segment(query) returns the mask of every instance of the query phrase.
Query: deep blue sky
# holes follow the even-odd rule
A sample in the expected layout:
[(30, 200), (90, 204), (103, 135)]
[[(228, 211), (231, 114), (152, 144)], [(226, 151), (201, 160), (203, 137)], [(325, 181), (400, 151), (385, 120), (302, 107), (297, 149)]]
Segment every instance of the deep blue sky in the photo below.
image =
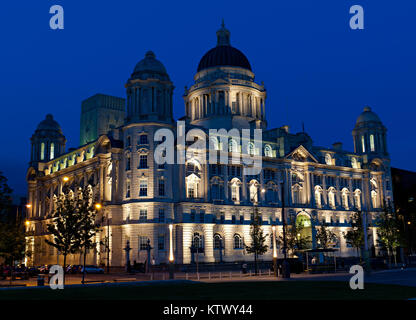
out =
[[(30, 148), (29, 139), (39, 122), (50, 112), (60, 124), (68, 140), (67, 147), (77, 146), (79, 138), (80, 103), (84, 99), (98, 92), (125, 97), (124, 85), (135, 65), (144, 55), (147, 50), (153, 50), (166, 67), (176, 87), (174, 99), (174, 111), (176, 119), (184, 113), (182, 94), (185, 85), (191, 85), (199, 60), (205, 52), (216, 44), (216, 32), (223, 17), (227, 28), (231, 31), (231, 44), (244, 52), (250, 61), (258, 82), (264, 81), (268, 94), (265, 111), (271, 128), (288, 124), (293, 132), (301, 131), (301, 121), (317, 145), (329, 146), (336, 141), (342, 141), (346, 149), (353, 149), (351, 133), (357, 117), (365, 105), (370, 105), (388, 128), (388, 144), (393, 166), (416, 171), (415, 123), (416, 29), (416, 1), (308, 0), (236, 1), (57, 1), (8, 1), (1, 4), (0, 17), (0, 31), (1, 35), (0, 58), (1, 147), (0, 168), (8, 178), (11, 186), (19, 195), (26, 192), (25, 178)], [(54, 4), (63, 5), (65, 12), (65, 30), (57, 31), (49, 29), (49, 7)], [(365, 12), (365, 30), (350, 30), (349, 25), (349, 7), (355, 4), (363, 5)]]

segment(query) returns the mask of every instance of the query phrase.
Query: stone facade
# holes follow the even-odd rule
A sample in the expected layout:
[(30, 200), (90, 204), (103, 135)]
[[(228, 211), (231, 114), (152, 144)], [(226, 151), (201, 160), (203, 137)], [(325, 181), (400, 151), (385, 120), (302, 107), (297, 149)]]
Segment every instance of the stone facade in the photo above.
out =
[[(370, 227), (370, 246), (378, 247), (374, 221), (384, 201), (392, 201), (390, 163), (386, 142), (386, 130), (377, 116), (368, 106), (358, 118), (353, 132), (355, 151), (345, 151), (339, 142), (328, 148), (314, 146), (311, 137), (303, 131), (292, 135), (287, 126), (267, 130), (266, 113), (266, 91), (264, 85), (255, 83), (250, 65), (242, 53), (230, 45), (229, 32), (224, 26), (217, 32), (218, 43), (201, 61), (193, 86), (184, 89), (185, 115), (182, 119), (187, 132), (198, 127), (208, 136), (209, 129), (262, 129), (262, 139), (259, 145), (249, 142), (242, 146), (227, 135), (210, 141), (217, 155), (227, 158), (234, 152), (242, 153), (242, 157), (262, 158), (262, 169), (259, 175), (243, 175), (243, 165), (206, 164), (190, 158), (185, 164), (157, 164), (153, 156), (158, 143), (153, 140), (158, 129), (171, 129), (177, 140), (179, 136), (172, 114), (172, 96), (174, 87), (162, 63), (150, 51), (136, 66), (126, 85), (126, 117), (121, 125), (108, 127), (108, 132), (92, 132), (97, 138), (92, 141), (84, 140), (78, 149), (42, 160), (38, 157), (38, 140), (34, 140), (32, 162), (27, 175), (29, 190), (29, 229), (35, 234), (27, 241), (34, 253), (29, 263), (37, 265), (57, 262), (57, 252), (43, 241), (49, 237), (45, 226), (50, 221), (56, 199), (62, 191), (63, 186), (91, 185), (96, 201), (103, 205), (98, 218), (102, 223), (102, 230), (97, 237), (97, 248), (88, 254), (88, 263), (97, 264), (106, 263), (106, 253), (100, 242), (109, 234), (110, 252), (110, 266), (122, 266), (126, 262), (123, 248), (130, 243), (130, 261), (144, 262), (147, 258), (146, 247), (148, 239), (152, 248), (151, 254), (157, 264), (168, 262), (170, 243), (169, 225), (173, 225), (173, 252), (176, 263), (192, 263), (197, 257), (200, 262), (247, 261), (254, 259), (244, 248), (250, 241), (249, 232), (252, 212), (256, 206), (262, 217), (264, 231), (267, 235), (269, 250), (262, 258), (270, 261), (272, 257), (271, 240), (272, 226), (276, 224), (278, 234), (282, 233), (282, 201), (284, 196), (286, 218), (302, 218), (312, 241), (311, 246), (316, 247), (315, 231), (324, 220), (337, 235), (337, 240), (333, 245), (341, 256), (356, 255), (355, 251), (347, 245), (342, 234), (351, 227), (351, 215), (357, 208), (367, 213)], [(68, 263), (80, 263), (80, 254), (69, 257)], [(191, 248), (200, 245), (202, 253), (196, 254)], [(54, 131), (62, 132), (59, 126)]]

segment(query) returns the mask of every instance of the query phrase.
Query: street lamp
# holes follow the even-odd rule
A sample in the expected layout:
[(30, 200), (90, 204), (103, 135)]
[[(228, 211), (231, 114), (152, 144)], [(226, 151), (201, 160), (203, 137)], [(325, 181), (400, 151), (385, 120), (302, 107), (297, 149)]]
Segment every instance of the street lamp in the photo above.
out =
[(169, 279), (174, 279), (174, 261), (173, 244), (173, 224), (169, 224)]
[(281, 201), (282, 215), (283, 235), (283, 249), (284, 259), (282, 265), (282, 278), (290, 278), (290, 266), (287, 260), (287, 249), (286, 230), (286, 226), (285, 207), (284, 186), (284, 181), (283, 178), (280, 182), (281, 190)]
[(274, 274), (277, 278), (278, 275), (277, 268), (277, 255), (276, 238), (276, 226), (274, 225), (272, 226), (273, 246), (273, 266)]
[(64, 183), (65, 182), (69, 181), (69, 177), (68, 176), (64, 176), (63, 179)]

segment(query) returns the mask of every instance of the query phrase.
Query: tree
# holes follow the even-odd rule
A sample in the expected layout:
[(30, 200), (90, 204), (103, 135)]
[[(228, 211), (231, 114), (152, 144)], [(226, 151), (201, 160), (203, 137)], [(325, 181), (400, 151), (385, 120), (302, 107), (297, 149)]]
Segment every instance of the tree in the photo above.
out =
[[(22, 260), (26, 254), (26, 248), (25, 227), (22, 220), (16, 220), (16, 217), (12, 213), (12, 204), (11, 197), (12, 189), (8, 186), (6, 177), (0, 172), (0, 257), (4, 258), (6, 263), (13, 267), (15, 260)], [(12, 273), (11, 276), (11, 280), (12, 282)]]
[(360, 253), (360, 249), (363, 248), (365, 243), (364, 238), (364, 232), (362, 220), (362, 213), (361, 211), (357, 211), (352, 214), (351, 227), (351, 229), (345, 233), (343, 233), (344, 238), (345, 238), (347, 243), (357, 250), (357, 252), (360, 257), (361, 261), (362, 257)]
[(391, 253), (394, 257), (395, 265), (397, 265), (396, 250), (401, 244), (402, 240), (402, 237), (400, 233), (400, 224), (390, 205), (384, 204), (383, 211), (376, 221), (377, 228), (378, 240), (379, 244), (386, 248), (388, 256), (389, 262), (389, 267), (391, 264)]
[(44, 240), (50, 245), (56, 248), (63, 256), (63, 263), (64, 275), (65, 273), (67, 255), (75, 253), (80, 249), (81, 241), (81, 232), (82, 220), (77, 209), (78, 205), (78, 197), (75, 196), (71, 190), (67, 188), (63, 190), (63, 194), (58, 198), (56, 209), (52, 215), (52, 223), (47, 224), (47, 230), (53, 237), (53, 241)]
[(323, 222), (322, 222), (316, 234), (316, 239), (319, 247), (323, 249), (328, 249), (330, 244), (336, 242), (337, 240), (336, 234), (327, 228), (327, 223)]
[[(297, 221), (296, 217), (290, 217), (290, 222), (289, 220), (286, 238), (287, 249), (289, 252), (290, 250), (292, 257), (296, 250), (302, 250), (307, 249), (311, 241), (311, 236), (305, 236), (303, 232), (304, 228), (305, 228), (301, 222)], [(283, 243), (283, 239), (281, 235), (280, 237), (279, 243)]]
[(255, 274), (258, 275), (258, 256), (263, 254), (267, 252), (268, 247), (265, 243), (267, 235), (264, 235), (261, 227), (262, 223), (261, 217), (258, 211), (257, 206), (254, 210), (253, 218), (250, 226), (250, 230), (251, 244), (246, 247), (247, 252), (254, 254), (255, 268)]
[(94, 240), (96, 233), (100, 231), (100, 227), (96, 222), (97, 210), (101, 205), (93, 205), (92, 192), (89, 187), (85, 187), (79, 190), (79, 196), (76, 207), (77, 212), (81, 219), (80, 232), (80, 241), (79, 245), (82, 250), (83, 248), (83, 272), (82, 283), (84, 283), (85, 277), (85, 268), (87, 251), (94, 248), (96, 244)]

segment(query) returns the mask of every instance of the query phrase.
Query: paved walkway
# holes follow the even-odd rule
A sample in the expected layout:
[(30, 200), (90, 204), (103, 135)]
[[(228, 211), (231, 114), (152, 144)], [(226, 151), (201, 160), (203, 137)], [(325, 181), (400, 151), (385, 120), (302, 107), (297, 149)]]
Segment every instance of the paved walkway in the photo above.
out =
[[(277, 278), (267, 271), (257, 276), (246, 274), (242, 274), (239, 272), (229, 273), (231, 272), (200, 273), (199, 277), (195, 274), (189, 274), (179, 273), (175, 274), (175, 280), (190, 280), (210, 283), (236, 281), (329, 281), (349, 281), (352, 275), (347, 273), (317, 274), (292, 274), (290, 279)], [(369, 275), (365, 275), (365, 282), (370, 283), (375, 283), (392, 284), (410, 286), (416, 286), (416, 267), (404, 270), (398, 269), (374, 272)], [(89, 274), (86, 278), (87, 283), (127, 283), (141, 281), (152, 281), (168, 280), (168, 273), (141, 274), (109, 273), (111, 274)], [(16, 285), (37, 286), (37, 278), (34, 277), (27, 280), (14, 280), (12, 284)], [(66, 275), (66, 285), (73, 285), (81, 283), (82, 275)], [(9, 286), (9, 280), (1, 280), (0, 286)], [(47, 285), (47, 279), (44, 284)]]

